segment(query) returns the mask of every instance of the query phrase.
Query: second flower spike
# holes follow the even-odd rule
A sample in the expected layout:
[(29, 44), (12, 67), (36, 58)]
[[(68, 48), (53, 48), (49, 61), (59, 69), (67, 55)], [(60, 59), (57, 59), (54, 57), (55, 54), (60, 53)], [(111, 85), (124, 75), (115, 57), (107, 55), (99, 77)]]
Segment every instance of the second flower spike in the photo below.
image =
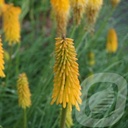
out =
[(19, 7), (15, 7), (11, 4), (8, 5), (7, 3), (5, 6), (4, 4), (3, 15), (3, 29), (5, 34), (5, 38), (7, 42), (9, 42), (10, 45), (14, 43), (19, 43), (20, 41), (20, 27), (19, 16), (21, 12), (21, 9)]
[(54, 12), (56, 16), (57, 26), (57, 36), (62, 37), (64, 36), (65, 38), (66, 34), (67, 23), (68, 21), (70, 8), (70, 4), (69, 0), (51, 0), (51, 4)]
[[(93, 29), (93, 27), (95, 23), (98, 16), (98, 15), (103, 3), (103, 0), (88, 0), (85, 13), (86, 13), (87, 21), (87, 26), (89, 26), (89, 29), (90, 29), (90, 26), (92, 30)], [(90, 31), (92, 31), (90, 30), (88, 30)]]
[(85, 7), (86, 7), (87, 0), (70, 0), (71, 6), (73, 9), (73, 11), (74, 19), (77, 25), (79, 25), (81, 21), (81, 17), (82, 18), (85, 11)]
[(27, 77), (25, 73), (21, 73), (23, 74), (20, 74), (18, 79), (17, 84), (18, 95), (19, 99), (18, 97), (19, 101), (19, 106), (23, 108), (23, 109), (27, 109), (26, 108), (31, 106), (31, 97), (30, 99), (31, 95), (29, 88), (29, 85)]

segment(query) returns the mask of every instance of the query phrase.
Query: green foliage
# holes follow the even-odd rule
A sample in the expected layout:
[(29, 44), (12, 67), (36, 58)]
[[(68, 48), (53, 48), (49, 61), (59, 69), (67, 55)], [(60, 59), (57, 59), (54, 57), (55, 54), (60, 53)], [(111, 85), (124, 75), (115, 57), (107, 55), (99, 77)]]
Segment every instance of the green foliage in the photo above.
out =
[[(10, 55), (11, 59), (6, 61), (5, 68), (6, 78), (0, 80), (1, 84), (0, 89), (0, 127), (7, 128), (23, 128), (23, 113), (22, 109), (18, 105), (18, 98), (17, 94), (16, 85), (17, 78), (19, 73), (26, 72), (29, 80), (32, 97), (32, 105), (27, 111), (28, 128), (57, 128), (58, 126), (59, 106), (54, 105), (50, 105), (52, 89), (53, 89), (53, 76), (54, 54), (54, 49), (56, 26), (51, 13), (51, 8), (49, 0), (39, 0), (41, 1), (33, 0), (20, 0), (22, 1), (14, 0), (7, 0), (6, 3), (14, 3), (14, 5), (22, 7), (21, 21), (22, 27), (21, 35), (22, 37), (20, 46), (18, 45), (11, 47), (4, 40), (3, 36), (2, 34), (3, 42), (3, 46)], [(85, 15), (83, 18), (81, 25), (77, 28), (70, 22), (68, 29), (68, 37), (74, 38), (75, 46), (77, 51), (80, 74), (80, 80), (81, 82), (92, 73), (110, 72), (119, 74), (128, 80), (128, 29), (127, 25), (128, 17), (128, 10), (127, 12), (128, 5), (126, 0), (122, 0), (119, 6), (113, 11), (108, 1), (104, 5), (96, 24), (95, 28), (95, 32), (93, 36), (84, 30), (85, 23)], [(118, 51), (114, 54), (109, 55), (106, 51), (106, 38), (107, 32), (110, 27), (114, 27), (116, 29), (119, 41), (119, 46)], [(125, 112), (123, 116), (112, 128), (127, 128), (128, 124), (128, 100), (127, 102)], [(89, 51), (93, 51), (95, 54), (95, 58), (96, 63), (92, 68), (88, 64), (88, 60), (87, 55)], [(85, 128), (76, 121), (74, 113), (73, 114), (74, 125), (73, 128)], [(92, 90), (98, 91), (98, 87), (92, 87)]]

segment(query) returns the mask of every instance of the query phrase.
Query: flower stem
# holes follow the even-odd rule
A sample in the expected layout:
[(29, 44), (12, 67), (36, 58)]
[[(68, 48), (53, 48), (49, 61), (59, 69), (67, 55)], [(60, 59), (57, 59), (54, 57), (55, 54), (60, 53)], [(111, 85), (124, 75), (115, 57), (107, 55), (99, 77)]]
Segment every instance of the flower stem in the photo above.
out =
[(65, 123), (66, 117), (67, 107), (65, 108), (64, 109), (62, 105), (62, 113), (61, 117), (60, 128), (65, 128)]
[(27, 120), (26, 109), (24, 109), (24, 127), (22, 128), (27, 128)]
[(20, 59), (19, 54), (20, 50), (19, 52), (20, 48), (20, 43), (19, 43), (17, 48), (16, 55), (17, 55), (16, 62), (16, 73), (18, 76), (19, 72), (19, 61)]
[(6, 75), (6, 85), (8, 85), (8, 82), (11, 75), (11, 71), (12, 61), (13, 47), (14, 46), (10, 46), (9, 52), (10, 60), (8, 62), (7, 67), (8, 73)]

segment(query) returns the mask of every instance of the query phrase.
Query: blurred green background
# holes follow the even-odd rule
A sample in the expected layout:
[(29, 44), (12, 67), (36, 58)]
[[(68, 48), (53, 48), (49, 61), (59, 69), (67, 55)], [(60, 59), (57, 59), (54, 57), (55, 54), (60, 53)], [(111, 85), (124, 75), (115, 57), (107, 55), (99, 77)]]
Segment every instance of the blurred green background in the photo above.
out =
[[(21, 1), (13, 0), (6, 0), (6, 3), (14, 3), (15, 6), (20, 6), (22, 9), (22, 13), (20, 17), (21, 23), (21, 44), (19, 49), (17, 44), (12, 47), (8, 46), (8, 43), (4, 41), (4, 36), (2, 30), (1, 31), (3, 42), (3, 48), (10, 54), (12, 52), (11, 59), (5, 61), (5, 70), (6, 78), (0, 80), (1, 85), (0, 88), (0, 125), (4, 128), (23, 128), (23, 111), (18, 105), (18, 99), (16, 87), (16, 82), (19, 74), (25, 71), (28, 77), (31, 91), (32, 95), (32, 105), (27, 111), (28, 124), (28, 128), (58, 128), (58, 119), (60, 107), (55, 105), (50, 106), (51, 97), (53, 86), (53, 77), (54, 55), (54, 48), (56, 33), (56, 25), (54, 16), (51, 12), (51, 6), (49, 0), (19, 0)], [(82, 84), (83, 80), (89, 76), (89, 74), (109, 72), (118, 74), (122, 76), (128, 81), (128, 0), (122, 0), (118, 7), (114, 11), (110, 4), (109, 0), (104, 0), (104, 4), (97, 21), (95, 27), (95, 32), (93, 36), (86, 32), (84, 28), (86, 24), (84, 15), (81, 25), (77, 29), (73, 23), (73, 19), (72, 16), (68, 25), (68, 37), (74, 39), (78, 59), (80, 75), (79, 79)], [(106, 51), (106, 40), (108, 29), (112, 27), (115, 28), (117, 32), (119, 45), (117, 52), (113, 54), (108, 54)], [(124, 115), (115, 125), (111, 126), (111, 128), (128, 128), (128, 102), (127, 102)], [(91, 50), (95, 55), (95, 66), (89, 66), (88, 54)], [(73, 128), (85, 128), (82, 126), (76, 121), (75, 114), (75, 109), (73, 109), (73, 118), (74, 124)], [(97, 85), (91, 89), (98, 90), (99, 86)]]

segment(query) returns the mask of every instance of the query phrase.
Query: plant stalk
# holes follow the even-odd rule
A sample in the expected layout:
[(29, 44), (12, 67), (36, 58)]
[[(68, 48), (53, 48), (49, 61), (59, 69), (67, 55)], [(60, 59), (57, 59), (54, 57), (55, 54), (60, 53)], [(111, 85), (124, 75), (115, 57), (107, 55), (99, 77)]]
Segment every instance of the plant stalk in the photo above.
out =
[(65, 107), (64, 109), (62, 105), (62, 114), (61, 117), (60, 128), (65, 128), (66, 115), (67, 109), (67, 105), (66, 108)]
[(23, 124), (24, 122), (24, 127), (22, 128), (27, 128), (27, 119), (26, 108), (24, 110), (24, 120)]

